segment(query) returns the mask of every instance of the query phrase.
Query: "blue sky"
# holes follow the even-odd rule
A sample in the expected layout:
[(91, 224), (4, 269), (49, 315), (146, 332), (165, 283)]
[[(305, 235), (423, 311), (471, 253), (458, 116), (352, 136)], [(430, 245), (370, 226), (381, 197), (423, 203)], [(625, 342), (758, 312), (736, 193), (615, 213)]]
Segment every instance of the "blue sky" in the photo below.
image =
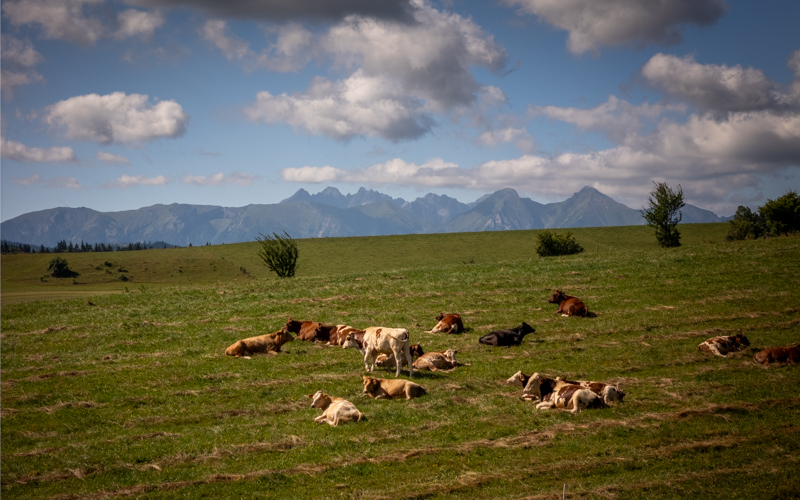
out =
[(174, 202), (231, 206), (278, 202), (302, 187), (313, 193), (331, 185), (346, 193), (364, 186), (411, 200), (432, 191), (469, 201), (507, 186), (540, 202), (561, 201), (588, 184), (635, 209), (643, 206), (654, 180), (682, 186), (687, 202), (727, 216), (741, 204), (755, 207), (800, 185), (800, 3), (787, 1), (683, 0), (499, 0), (495, 1), (349, 0), (336, 1), (92, 0), (17, 0), (2, 2), (2, 221), (33, 211), (62, 206), (118, 211)]

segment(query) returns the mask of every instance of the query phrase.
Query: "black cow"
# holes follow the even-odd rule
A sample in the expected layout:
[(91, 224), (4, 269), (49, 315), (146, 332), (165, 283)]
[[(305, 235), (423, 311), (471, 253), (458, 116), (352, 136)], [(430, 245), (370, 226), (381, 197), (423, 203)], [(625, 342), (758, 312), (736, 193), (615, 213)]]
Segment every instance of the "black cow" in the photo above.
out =
[(483, 336), (479, 339), (479, 343), (498, 347), (503, 346), (508, 347), (514, 345), (520, 345), (524, 336), (535, 331), (531, 326), (524, 322), (520, 326), (515, 328), (495, 331)]

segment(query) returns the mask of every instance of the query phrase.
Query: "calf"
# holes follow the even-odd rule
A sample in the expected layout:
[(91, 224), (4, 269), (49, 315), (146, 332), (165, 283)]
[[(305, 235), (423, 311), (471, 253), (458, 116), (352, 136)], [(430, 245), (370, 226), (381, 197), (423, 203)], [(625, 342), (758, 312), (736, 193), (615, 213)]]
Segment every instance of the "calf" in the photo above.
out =
[[(376, 359), (376, 364), (378, 367), (389, 368), (396, 368), (396, 360), (393, 354), (380, 354)], [(419, 343), (410, 346), (410, 352), (413, 358), (423, 356), (425, 353)], [(406, 366), (407, 362), (404, 357), (400, 357), (402, 366)]]
[(726, 356), (728, 353), (741, 350), (746, 346), (750, 345), (749, 340), (742, 334), (738, 334), (734, 336), (725, 336), (715, 337), (707, 340), (698, 345), (698, 349), (704, 352), (709, 352), (719, 356)]
[(375, 399), (390, 399), (403, 396), (406, 399), (410, 399), (424, 395), (427, 393), (426, 389), (415, 383), (401, 379), (395, 379), (393, 380), (376, 378), (364, 375), (363, 377), (364, 393)]
[(590, 408), (602, 408), (607, 405), (598, 394), (573, 382), (543, 377), (536, 373), (529, 379), (523, 394), (532, 397), (536, 397), (542, 401), (536, 405), (537, 409), (547, 409), (554, 408), (567, 409), (574, 413)]
[(433, 352), (425, 354), (414, 362), (414, 368), (421, 370), (429, 370), (433, 371), (442, 370), (451, 370), (460, 365), (455, 358), (456, 351), (452, 349), (441, 352)]
[(238, 357), (243, 356), (249, 356), (256, 353), (276, 353), (281, 352), (281, 346), (286, 343), (294, 340), (291, 334), (284, 329), (279, 331), (269, 334), (247, 338), (236, 342), (230, 346), (225, 351), (226, 355)]
[(791, 347), (780, 347), (763, 350), (755, 354), (753, 359), (757, 363), (768, 365), (772, 363), (779, 363), (796, 364), (800, 363), (800, 346), (795, 346)]
[(447, 314), (441, 313), (436, 317), (437, 323), (433, 329), (426, 333), (462, 333), (464, 329), (463, 323), (460, 314)]
[(351, 402), (341, 398), (332, 398), (325, 393), (318, 391), (315, 394), (307, 396), (312, 399), (311, 407), (324, 410), (322, 414), (313, 420), (319, 424), (326, 423), (332, 426), (338, 426), (339, 423), (356, 422), (360, 421), (362, 417), (362, 413)]
[[(413, 378), (413, 361), (410, 351), (410, 339), (408, 331), (403, 328), (370, 327), (365, 330), (363, 338), (364, 361), (366, 370), (370, 372), (374, 371), (375, 360), (380, 353), (387, 354), (392, 353), (396, 360), (400, 358), (401, 354), (404, 354), (409, 368), (409, 376)], [(396, 365), (396, 376), (400, 376), (401, 362)]]
[(517, 328), (494, 331), (479, 338), (479, 343), (498, 347), (503, 346), (508, 347), (514, 345), (520, 345), (524, 336), (531, 333), (536, 332), (533, 328), (524, 322)]
[(522, 373), (522, 371), (518, 371), (508, 379), (506, 381), (506, 385), (518, 386), (524, 389), (528, 383), (530, 377)]
[(548, 303), (554, 303), (559, 305), (556, 314), (560, 314), (563, 316), (579, 316), (584, 317), (588, 315), (588, 310), (585, 304), (578, 297), (569, 296), (558, 290), (557, 289), (548, 301)]

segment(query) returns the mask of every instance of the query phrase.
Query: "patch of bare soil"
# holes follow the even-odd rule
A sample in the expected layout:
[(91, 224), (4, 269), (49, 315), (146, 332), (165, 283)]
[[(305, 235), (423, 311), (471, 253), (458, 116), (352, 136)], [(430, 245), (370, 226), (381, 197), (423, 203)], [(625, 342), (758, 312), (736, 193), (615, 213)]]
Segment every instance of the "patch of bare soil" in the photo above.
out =
[(60, 402), (55, 405), (47, 407), (41, 407), (37, 409), (46, 413), (51, 414), (55, 411), (65, 408), (82, 408), (86, 409), (99, 407), (104, 405), (103, 404), (89, 401), (78, 401), (74, 402)]

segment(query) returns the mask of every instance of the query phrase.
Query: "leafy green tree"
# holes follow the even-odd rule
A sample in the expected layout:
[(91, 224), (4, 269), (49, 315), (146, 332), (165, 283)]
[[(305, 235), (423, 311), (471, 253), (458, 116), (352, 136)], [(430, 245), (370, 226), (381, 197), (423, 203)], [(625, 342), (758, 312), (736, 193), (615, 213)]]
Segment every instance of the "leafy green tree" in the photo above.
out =
[(767, 234), (773, 236), (784, 235), (793, 232), (800, 231), (800, 197), (795, 190), (791, 190), (775, 200), (768, 200), (759, 210), (760, 215), (764, 218)]
[(295, 275), (298, 255), (298, 248), (296, 242), (284, 231), (283, 236), (273, 232), (273, 236), (266, 235), (259, 233), (262, 238), (256, 237), (261, 246), (258, 255), (263, 261), (266, 266), (280, 277), (291, 277)]
[(753, 212), (749, 207), (743, 206), (739, 206), (732, 220), (729, 221), (730, 225), (726, 239), (729, 241), (749, 239), (756, 239), (766, 235), (766, 226), (764, 217), (758, 212)]
[(685, 205), (681, 186), (679, 184), (677, 192), (668, 186), (666, 182), (658, 183), (652, 182), (655, 186), (649, 197), (649, 208), (640, 210), (648, 225), (655, 228), (657, 241), (663, 247), (680, 247), (680, 233), (676, 227), (683, 217), (680, 211)]
[(50, 261), (48, 271), (51, 271), (51, 276), (60, 278), (67, 277), (75, 277), (79, 275), (77, 272), (72, 271), (69, 267), (67, 260), (60, 257), (56, 257)]
[(569, 255), (580, 253), (585, 250), (576, 240), (571, 232), (563, 234), (558, 234), (548, 229), (537, 234), (537, 239), (536, 252), (542, 257)]

